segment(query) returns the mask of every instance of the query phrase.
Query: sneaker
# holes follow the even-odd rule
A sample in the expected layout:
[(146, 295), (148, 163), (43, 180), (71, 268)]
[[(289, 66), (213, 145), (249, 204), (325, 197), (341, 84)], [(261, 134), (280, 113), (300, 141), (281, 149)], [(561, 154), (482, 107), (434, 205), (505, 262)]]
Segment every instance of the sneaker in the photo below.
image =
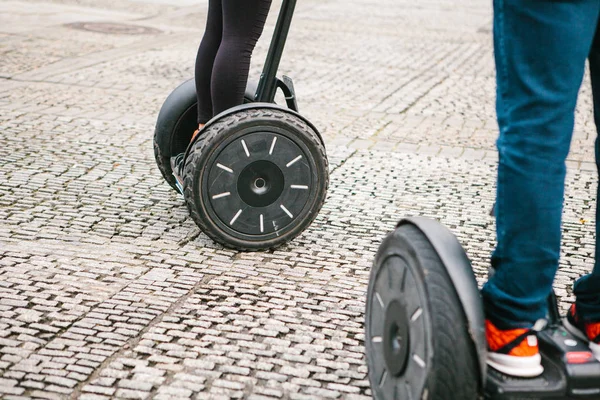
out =
[(172, 173), (176, 181), (176, 185), (180, 193), (183, 195), (183, 183), (182, 174), (183, 164), (185, 153), (180, 153), (170, 158), (170, 161)]
[[(496, 370), (507, 375), (526, 378), (535, 377), (541, 375), (544, 370), (541, 363), (537, 338), (537, 332), (544, 328), (537, 322), (533, 328), (522, 328), (503, 330), (499, 329), (490, 321), (486, 319), (486, 337), (488, 345), (488, 349), (487, 364)], [(545, 321), (543, 323), (545, 327)]]
[(589, 346), (592, 352), (598, 361), (600, 361), (600, 322), (585, 322), (581, 320), (577, 314), (575, 304), (573, 304), (570, 309), (564, 321), (565, 328), (575, 336), (585, 341), (589, 341)]

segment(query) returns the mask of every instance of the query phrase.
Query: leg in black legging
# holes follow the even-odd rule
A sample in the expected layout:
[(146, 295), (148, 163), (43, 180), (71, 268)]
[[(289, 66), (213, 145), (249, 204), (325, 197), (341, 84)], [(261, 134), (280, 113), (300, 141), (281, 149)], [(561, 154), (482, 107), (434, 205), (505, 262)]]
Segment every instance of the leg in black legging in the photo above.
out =
[(195, 78), (196, 90), (198, 101), (198, 123), (205, 124), (213, 115), (213, 108), (211, 94), (211, 81), (213, 73), (213, 68), (215, 60), (221, 41), (223, 29), (223, 23), (222, 0), (209, 0), (208, 14), (206, 28), (205, 32), (198, 50), (195, 67)]
[(214, 62), (211, 87), (213, 111), (213, 116), (230, 108), (242, 104), (247, 83), (252, 52), (263, 30), (272, 0), (222, 0), (223, 10), (223, 33), (221, 43)]

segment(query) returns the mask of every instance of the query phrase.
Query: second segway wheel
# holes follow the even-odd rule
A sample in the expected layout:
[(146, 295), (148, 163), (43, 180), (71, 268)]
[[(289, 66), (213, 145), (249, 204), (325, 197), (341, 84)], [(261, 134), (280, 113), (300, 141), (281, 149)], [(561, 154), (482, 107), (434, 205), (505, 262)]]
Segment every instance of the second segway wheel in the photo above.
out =
[(441, 400), (476, 399), (479, 393), (477, 356), (469, 336), (467, 320), (458, 297), (446, 270), (436, 252), (424, 234), (413, 225), (405, 224), (398, 228), (384, 240), (378, 252), (369, 282), (366, 309), (365, 344), (370, 383), (374, 398), (378, 400), (425, 399)]
[[(186, 151), (194, 131), (198, 128), (197, 115), (197, 100), (195, 80), (191, 79), (181, 84), (167, 97), (160, 110), (156, 124), (153, 143), (155, 159), (157, 166), (166, 182), (175, 190), (179, 191), (170, 163), (170, 158)], [(250, 80), (244, 98), (244, 104), (253, 102), (256, 84)]]
[(184, 170), (184, 195), (190, 214), (199, 227), (214, 240), (228, 247), (243, 250), (256, 250), (274, 248), (294, 238), (310, 225), (317, 215), (325, 200), (328, 183), (328, 165), (324, 146), (318, 133), (304, 120), (292, 112), (272, 106), (262, 106), (254, 104), (240, 107), (207, 126), (200, 136), (188, 150)]

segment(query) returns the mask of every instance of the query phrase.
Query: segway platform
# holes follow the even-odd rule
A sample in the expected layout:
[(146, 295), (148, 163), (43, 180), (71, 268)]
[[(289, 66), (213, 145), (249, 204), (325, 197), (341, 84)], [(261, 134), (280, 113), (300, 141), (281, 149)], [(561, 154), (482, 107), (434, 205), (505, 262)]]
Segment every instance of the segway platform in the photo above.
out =
[(385, 238), (377, 254), (371, 274), (367, 296), (365, 334), (365, 343), (370, 382), (374, 399), (426, 399), (430, 400), (511, 399), (600, 399), (600, 362), (594, 358), (587, 343), (569, 332), (562, 324), (554, 295), (549, 298), (548, 326), (537, 335), (545, 373), (536, 378), (513, 378), (486, 366), (487, 348), (484, 332), (483, 308), (476, 281), (466, 254), (452, 233), (437, 222), (422, 218), (409, 218), (401, 221), (397, 229)]
[(499, 399), (600, 399), (600, 363), (594, 357), (589, 348), (588, 344), (570, 333), (560, 322), (556, 322), (539, 333), (538, 339), (544, 372), (540, 377), (523, 379), (506, 376), (490, 368), (488, 372), (486, 387), (486, 398)]

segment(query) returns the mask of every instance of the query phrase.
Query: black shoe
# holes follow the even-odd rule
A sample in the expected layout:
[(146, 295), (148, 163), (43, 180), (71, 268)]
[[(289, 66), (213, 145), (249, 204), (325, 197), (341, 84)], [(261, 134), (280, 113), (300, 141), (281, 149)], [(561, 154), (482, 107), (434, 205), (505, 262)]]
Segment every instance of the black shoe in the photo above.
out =
[(179, 191), (183, 196), (183, 181), (182, 177), (184, 162), (185, 153), (180, 153), (170, 158), (170, 162), (173, 175), (175, 179), (175, 183)]

